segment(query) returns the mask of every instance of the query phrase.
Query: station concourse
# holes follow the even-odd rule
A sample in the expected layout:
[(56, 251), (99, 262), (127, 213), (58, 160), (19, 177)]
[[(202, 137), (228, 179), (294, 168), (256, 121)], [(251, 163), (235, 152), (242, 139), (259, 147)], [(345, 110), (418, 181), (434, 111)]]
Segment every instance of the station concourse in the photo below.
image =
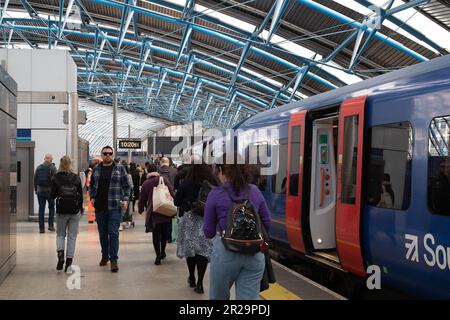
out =
[(0, 2), (0, 276), (0, 300), (225, 300), (231, 283), (231, 300), (301, 300), (450, 299), (450, 100), (450, 2), (442, 0), (15, 0)]

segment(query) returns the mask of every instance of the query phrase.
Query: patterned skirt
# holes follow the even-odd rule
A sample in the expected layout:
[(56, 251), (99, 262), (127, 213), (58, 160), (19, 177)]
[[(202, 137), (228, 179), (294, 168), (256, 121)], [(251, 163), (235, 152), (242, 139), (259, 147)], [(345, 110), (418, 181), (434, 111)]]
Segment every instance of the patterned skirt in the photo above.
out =
[(196, 255), (201, 255), (209, 259), (210, 259), (212, 252), (212, 241), (206, 238), (203, 231), (203, 217), (192, 213), (189, 211), (184, 214), (181, 218), (178, 225), (177, 250), (177, 256), (180, 258), (193, 257)]

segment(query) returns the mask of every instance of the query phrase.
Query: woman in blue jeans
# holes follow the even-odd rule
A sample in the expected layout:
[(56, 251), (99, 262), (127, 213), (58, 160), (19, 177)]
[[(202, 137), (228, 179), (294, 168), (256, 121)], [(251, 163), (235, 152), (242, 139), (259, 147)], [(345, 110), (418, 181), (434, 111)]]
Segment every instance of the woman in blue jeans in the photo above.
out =
[(227, 230), (227, 216), (230, 208), (233, 204), (230, 194), (237, 200), (241, 199), (248, 195), (247, 199), (252, 203), (266, 229), (269, 230), (270, 224), (270, 214), (264, 198), (257, 186), (251, 184), (253, 171), (249, 165), (243, 164), (234, 155), (234, 163), (226, 163), (226, 156), (224, 154), (222, 164), (215, 164), (218, 171), (218, 177), (223, 185), (215, 188), (209, 193), (205, 207), (204, 224), (203, 230), (206, 238), (213, 238), (213, 251), (211, 259), (210, 278), (210, 300), (228, 300), (230, 296), (230, 288), (235, 284), (236, 300), (255, 300), (259, 298), (260, 284), (265, 269), (265, 259), (263, 253), (249, 254), (239, 253), (230, 251), (225, 248), (217, 231)]
[(51, 195), (52, 199), (56, 199), (56, 211), (57, 215), (56, 220), (57, 230), (57, 254), (58, 258), (57, 267), (58, 272), (64, 268), (65, 239), (67, 233), (67, 243), (65, 272), (72, 273), (71, 269), (72, 261), (74, 256), (76, 239), (77, 238), (79, 222), (81, 215), (83, 200), (81, 181), (80, 177), (76, 174), (72, 172), (71, 163), (71, 159), (67, 156), (63, 156), (60, 161), (59, 170), (52, 179), (51, 186)]

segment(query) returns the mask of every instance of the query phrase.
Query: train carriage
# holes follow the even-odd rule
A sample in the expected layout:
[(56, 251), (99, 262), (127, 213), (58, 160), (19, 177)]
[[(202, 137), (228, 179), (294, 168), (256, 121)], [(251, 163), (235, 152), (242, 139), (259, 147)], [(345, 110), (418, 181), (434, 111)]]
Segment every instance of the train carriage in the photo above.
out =
[(238, 126), (238, 140), (253, 130), (276, 129), (278, 137), (274, 139), (247, 141), (249, 149), (265, 146), (274, 163), (272, 172), (266, 173), (262, 190), (272, 212), (271, 236), (274, 241), (287, 245), (301, 256), (312, 258), (361, 277), (366, 277), (368, 266), (377, 266), (381, 272), (381, 285), (397, 288), (414, 296), (432, 298), (450, 298), (450, 55), (325, 93), (253, 116)]

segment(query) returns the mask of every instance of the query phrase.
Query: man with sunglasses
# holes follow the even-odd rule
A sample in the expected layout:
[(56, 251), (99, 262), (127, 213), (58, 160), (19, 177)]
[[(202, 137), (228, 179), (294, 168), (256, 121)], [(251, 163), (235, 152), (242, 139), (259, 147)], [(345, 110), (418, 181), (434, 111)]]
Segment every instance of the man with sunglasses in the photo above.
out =
[(122, 220), (121, 210), (127, 210), (130, 193), (130, 186), (125, 168), (121, 164), (116, 164), (113, 160), (113, 149), (106, 145), (101, 152), (102, 162), (95, 167), (92, 174), (90, 191), (91, 201), (95, 208), (96, 219), (98, 228), (101, 247), (102, 257), (99, 266), (106, 266), (109, 259), (111, 263), (111, 272), (116, 272), (119, 270), (117, 260), (118, 260), (119, 238), (119, 227)]

